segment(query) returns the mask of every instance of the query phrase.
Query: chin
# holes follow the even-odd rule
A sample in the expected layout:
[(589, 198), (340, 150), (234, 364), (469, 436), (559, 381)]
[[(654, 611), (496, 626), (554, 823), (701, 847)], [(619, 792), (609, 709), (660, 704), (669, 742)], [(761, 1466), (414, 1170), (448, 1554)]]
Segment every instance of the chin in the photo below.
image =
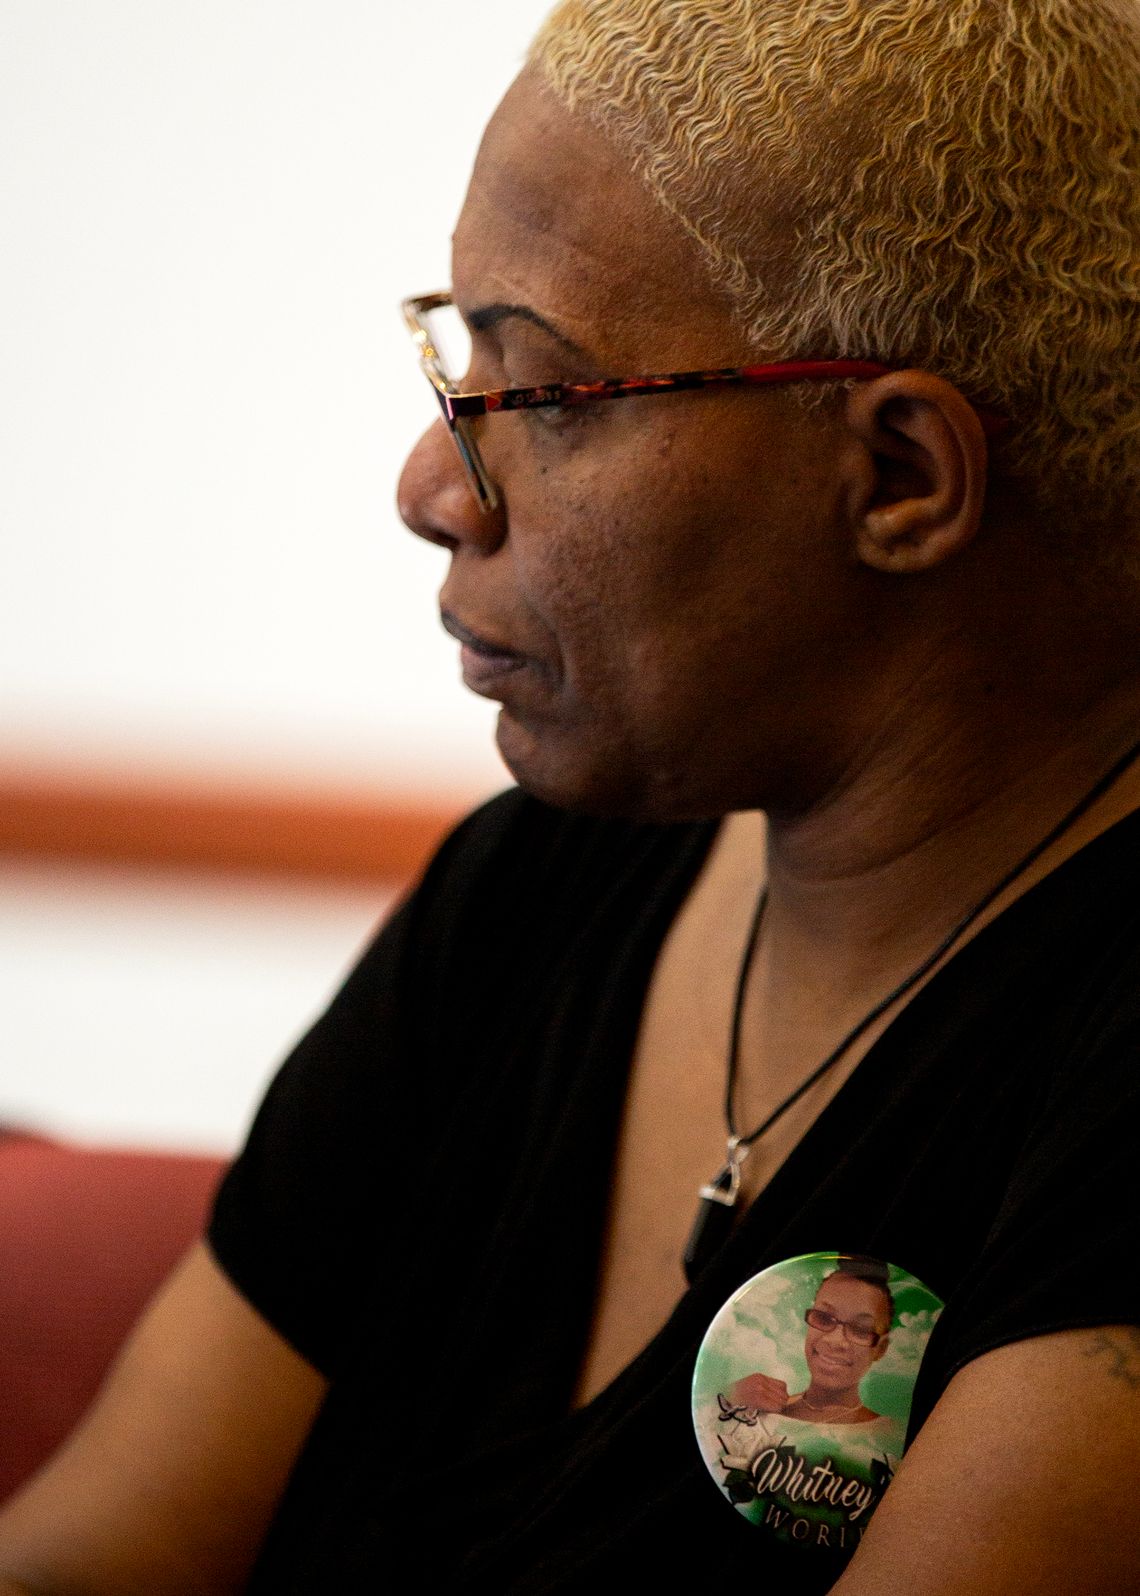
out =
[(573, 813), (641, 821), (671, 818), (657, 812), (652, 802), (650, 785), (633, 768), (626, 749), (613, 750), (607, 758), (594, 747), (584, 747), (582, 738), (556, 735), (549, 727), (537, 734), (502, 710), (497, 724), (496, 741), (501, 757), (521, 789), (550, 806)]
[(546, 726), (538, 734), (502, 710), (495, 735), (499, 752), (515, 781), (526, 793), (557, 809), (598, 817), (664, 824), (719, 819), (736, 808), (753, 807), (747, 803), (735, 803), (724, 795), (701, 790), (689, 771), (663, 767), (662, 762), (639, 761), (629, 742), (611, 741), (607, 748), (577, 735), (561, 735)]

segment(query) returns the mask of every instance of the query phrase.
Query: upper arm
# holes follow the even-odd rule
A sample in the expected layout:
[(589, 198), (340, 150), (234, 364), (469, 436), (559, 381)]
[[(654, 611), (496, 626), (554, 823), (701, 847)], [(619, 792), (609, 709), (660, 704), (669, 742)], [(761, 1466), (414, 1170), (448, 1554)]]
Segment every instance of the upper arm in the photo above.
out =
[(1136, 1464), (1140, 1451), (1140, 1329), (1119, 1326), (1059, 1333), (1009, 1344), (978, 1358), (955, 1376), (906, 1456), (846, 1574), (835, 1588), (836, 1596), (1043, 1596), (1079, 1590), (1083, 1596), (1129, 1596), (1140, 1588), (1140, 1538), (1136, 1531), (1140, 1501)]
[(124, 1349), (90, 1413), (57, 1455), (0, 1515), (0, 1571), (34, 1589), (79, 1596), (97, 1592), (154, 1596), (215, 1596), (240, 1589), (326, 1388), (326, 1381), (256, 1313), (230, 1283), (204, 1245), (193, 1248), (151, 1305)]

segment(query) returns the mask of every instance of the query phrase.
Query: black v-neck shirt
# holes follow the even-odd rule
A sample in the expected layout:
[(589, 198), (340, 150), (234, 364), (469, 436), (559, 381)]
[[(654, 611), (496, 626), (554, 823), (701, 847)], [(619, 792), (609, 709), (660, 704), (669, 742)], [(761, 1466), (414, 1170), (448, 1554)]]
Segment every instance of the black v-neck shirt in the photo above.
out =
[(1140, 1321), (1136, 1263), (1140, 1229), (1140, 812), (1117, 824), (1030, 890), (955, 955), (890, 1025), (745, 1215), (729, 1241), (640, 1356), (586, 1409), (569, 1411), (590, 1322), (616, 1139), (640, 1015), (657, 952), (707, 855), (716, 826), (650, 826), (566, 816), (512, 791), (475, 813), (445, 844), (418, 889), (373, 943), (326, 1014), (285, 1063), (218, 1198), (208, 1238), (219, 1263), (252, 1305), (333, 1382), (248, 1586), (257, 1596), (414, 1588), (518, 1596), (766, 1577), (781, 1596), (827, 1591), (843, 1568), (827, 1551), (779, 1544), (736, 1515), (710, 1481), (693, 1436), (689, 1394), (696, 1350), (715, 1311), (749, 1277), (777, 1261), (824, 1250), (872, 1255), (907, 1269), (946, 1301), (915, 1387), (912, 1436), (959, 1367), (999, 1344), (1060, 1329)]

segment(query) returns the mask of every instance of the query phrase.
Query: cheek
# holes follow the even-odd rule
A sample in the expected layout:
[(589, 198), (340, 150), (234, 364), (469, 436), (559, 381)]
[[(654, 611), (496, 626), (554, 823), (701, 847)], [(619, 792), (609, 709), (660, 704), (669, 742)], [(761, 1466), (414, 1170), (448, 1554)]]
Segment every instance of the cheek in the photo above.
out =
[(780, 716), (788, 684), (806, 673), (798, 658), (815, 658), (820, 584), (805, 580), (803, 539), (797, 527), (784, 527), (782, 540), (769, 532), (764, 483), (739, 471), (704, 433), (682, 439), (679, 433), (582, 450), (544, 475), (515, 454), (507, 499), (510, 520), (503, 554), (514, 596), (545, 643), (548, 691), (511, 701), (500, 729), (500, 746), (513, 768), (541, 761), (553, 773), (559, 759), (603, 758), (653, 793), (647, 803), (660, 818), (691, 818), (755, 804), (755, 767), (770, 755), (773, 715)]
[(568, 686), (602, 676), (615, 677), (622, 666), (635, 674), (649, 668), (654, 657), (676, 655), (675, 622), (696, 587), (693, 555), (697, 543), (688, 526), (680, 537), (655, 516), (641, 493), (617, 492), (613, 483), (595, 479), (564, 499), (512, 514), (510, 537), (512, 563), (520, 596), (557, 645)]
[[(754, 428), (741, 428), (741, 407), (712, 395), (680, 395), (618, 402), (598, 409), (568, 445), (513, 429), (518, 417), (502, 418), (508, 426), (512, 539), (519, 546), (521, 567), (537, 557), (550, 573), (549, 602), (570, 610), (578, 583), (597, 602), (603, 598), (629, 618), (641, 615), (659, 624), (718, 605), (763, 581), (780, 586), (780, 552), (768, 547), (760, 559), (760, 527), (772, 518), (758, 513), (758, 506), (773, 506), (778, 522), (789, 519), (789, 505), (780, 505), (781, 493), (798, 510), (803, 495), (796, 483), (788, 484), (795, 463), (758, 458)], [(796, 549), (794, 572), (802, 575), (802, 538), (790, 532), (785, 541)]]

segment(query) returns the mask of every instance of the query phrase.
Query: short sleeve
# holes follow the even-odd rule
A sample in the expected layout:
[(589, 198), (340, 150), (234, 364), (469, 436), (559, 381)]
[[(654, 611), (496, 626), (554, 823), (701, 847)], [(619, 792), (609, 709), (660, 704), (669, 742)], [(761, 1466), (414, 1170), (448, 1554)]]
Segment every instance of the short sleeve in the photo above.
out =
[(244, 1147), (221, 1184), (207, 1232), (208, 1243), (222, 1268), (249, 1302), (309, 1361), (331, 1378), (339, 1371), (365, 1308), (370, 1283), (405, 1264), (399, 1253), (405, 1227), (396, 1218), (423, 1183), (423, 1160), (431, 1129), (446, 1113), (455, 1054), (440, 1031), (448, 1005), (438, 986), (451, 942), (479, 931), (464, 923), (463, 905), (481, 900), (474, 884), (493, 861), (517, 811), (516, 794), (507, 794), (464, 822), (441, 848), (418, 888), (380, 931), (326, 1011), (284, 1062), (261, 1104)]
[(358, 1221), (370, 1209), (386, 1179), (396, 1180), (402, 1152), (390, 1129), (401, 1121), (401, 1074), (407, 1066), (400, 1043), (400, 1018), (395, 995), (406, 982), (410, 911), (406, 904), (374, 941), (330, 1007), (286, 1059), (265, 1096), (244, 1147), (219, 1188), (207, 1237), (217, 1261), (252, 1305), (314, 1365), (330, 1376), (336, 1368), (339, 1336), (354, 1314), (352, 1261), (363, 1243)]
[(915, 1406), (927, 1410), (956, 1371), (985, 1351), (1032, 1336), (1113, 1323), (1140, 1323), (1140, 1286), (1136, 1267), (1140, 1249), (1140, 1201), (1137, 1184), (1140, 1150), (1140, 971), (1131, 955), (1122, 976), (1083, 1014), (1078, 1007), (1059, 1022), (1070, 1032), (1052, 1060), (1041, 1060), (1044, 1078), (1035, 1083), (1038, 1096), (999, 1207), (977, 1260), (956, 1291), (932, 1340)]

